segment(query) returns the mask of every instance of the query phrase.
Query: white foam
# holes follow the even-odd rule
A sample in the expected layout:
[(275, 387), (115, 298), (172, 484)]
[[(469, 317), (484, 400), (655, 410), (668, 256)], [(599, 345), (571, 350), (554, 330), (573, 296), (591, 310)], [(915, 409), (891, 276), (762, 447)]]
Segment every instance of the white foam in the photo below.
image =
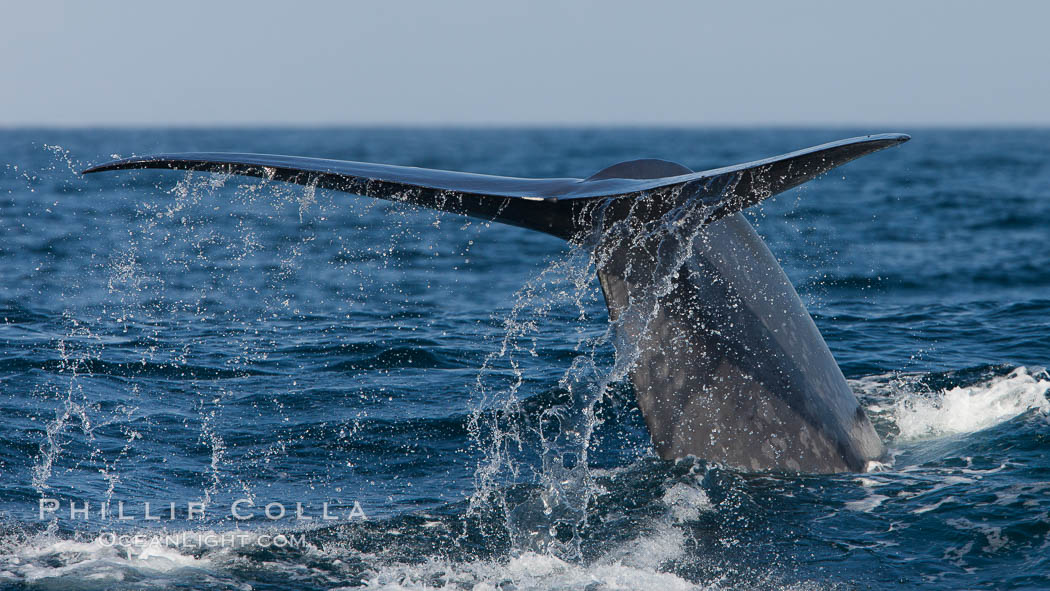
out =
[(911, 379), (907, 376), (875, 376), (856, 382), (855, 387), (860, 392), (891, 399), (883, 404), (870, 406), (871, 411), (892, 421), (898, 429), (897, 440), (911, 441), (979, 431), (1002, 423), (1031, 410), (1050, 415), (1050, 403), (1047, 399), (1047, 393), (1050, 389), (1050, 381), (1045, 371), (1020, 367), (1006, 375), (968, 386), (961, 386), (936, 392), (917, 392), (908, 387), (918, 379)]
[(893, 416), (900, 430), (899, 439), (908, 440), (979, 431), (1002, 423), (1030, 410), (1036, 410), (1044, 414), (1050, 413), (1050, 403), (1045, 396), (1050, 387), (1050, 381), (1034, 377), (1023, 366), (1006, 375), (969, 387), (956, 387), (931, 396), (915, 395), (903, 397), (896, 402)]
[(849, 510), (868, 513), (881, 505), (885, 501), (889, 499), (887, 496), (878, 494), (872, 494), (862, 499), (846, 502), (845, 507)]
[[(665, 491), (661, 501), (667, 510), (663, 515), (656, 518), (645, 533), (614, 548), (605, 554), (591, 569), (632, 569), (636, 571), (664, 575), (660, 571), (667, 563), (682, 558), (686, 552), (687, 539), (683, 524), (698, 519), (701, 513), (711, 511), (715, 508), (699, 484), (677, 483)], [(663, 587), (661, 581), (654, 581), (650, 586)]]
[[(102, 589), (129, 580), (138, 580), (144, 587), (165, 587), (174, 582), (190, 584), (205, 572), (221, 579), (230, 556), (221, 551), (210, 550), (197, 557), (192, 548), (172, 547), (152, 543), (109, 545), (101, 536), (91, 542), (57, 538), (46, 532), (23, 539), (7, 538), (0, 541), (0, 587), (11, 585), (31, 585), (51, 588)], [(553, 586), (573, 588), (577, 582), (605, 580), (643, 583), (648, 581), (645, 571), (621, 567), (620, 572), (591, 576), (587, 569), (541, 555), (525, 554), (507, 563), (496, 561), (453, 563), (430, 561), (421, 565), (389, 563), (338, 546), (323, 551), (331, 564), (341, 564), (353, 556), (375, 564), (370, 581), (378, 589), (491, 588), (509, 579), (517, 582), (520, 589), (538, 589)], [(300, 564), (289, 565), (270, 561), (265, 567), (280, 571), (289, 571), (303, 568)], [(321, 551), (310, 546), (307, 551)], [(666, 588), (689, 588), (679, 585)]]
[[(297, 554), (288, 563), (279, 559), (257, 564), (281, 579), (295, 580), (314, 577), (326, 580), (332, 588), (356, 588), (362, 574), (358, 566), (361, 562), (370, 565), (363, 575), (367, 588), (391, 590), (437, 589), (482, 591), (513, 588), (519, 591), (555, 589), (572, 590), (616, 590), (655, 589), (675, 591), (734, 588), (733, 584), (723, 579), (697, 583), (667, 571), (668, 562), (683, 557), (687, 544), (687, 530), (683, 523), (715, 509), (700, 487), (679, 483), (667, 490), (662, 499), (667, 511), (653, 521), (650, 528), (592, 562), (578, 563), (539, 553), (523, 552), (506, 559), (454, 561), (432, 558), (421, 563), (390, 561), (381, 555), (363, 553), (336, 543), (304, 546), (303, 551), (329, 566), (320, 570), (306, 565)], [(47, 533), (23, 540), (0, 540), (0, 586), (15, 585), (102, 589), (131, 580), (143, 588), (191, 587), (203, 581), (231, 586), (231, 567), (244, 568), (247, 557), (228, 550), (201, 551), (194, 547), (173, 547), (153, 544), (108, 546), (100, 540), (85, 542), (58, 539)], [(771, 576), (768, 588), (784, 588)]]
[(932, 504), (921, 506), (911, 511), (913, 514), (921, 514), (938, 509), (944, 504), (954, 502), (958, 502), (957, 498), (953, 496), (948, 496)]
[[(569, 590), (619, 590), (654, 589), (677, 591), (728, 588), (725, 580), (708, 583), (695, 583), (666, 570), (669, 562), (684, 557), (687, 547), (687, 522), (697, 519), (703, 513), (716, 509), (699, 485), (679, 482), (665, 491), (661, 501), (665, 511), (654, 519), (642, 533), (623, 542), (592, 562), (586, 563), (569, 562), (548, 554), (524, 552), (505, 560), (486, 560), (455, 562), (432, 559), (420, 564), (386, 563), (361, 556), (367, 562), (375, 564), (367, 580), (368, 588), (391, 590), (438, 589), (471, 589), (475, 591), (494, 591), (500, 589), (515, 589), (519, 591), (556, 589)], [(328, 546), (308, 550), (322, 555), (329, 562), (346, 551)]]
[(124, 580), (130, 572), (145, 573), (153, 576), (174, 573), (182, 569), (209, 569), (213, 563), (207, 556), (197, 557), (179, 548), (148, 543), (133, 545), (113, 545), (105, 543), (102, 537), (89, 541), (77, 541), (56, 538), (48, 534), (40, 534), (17, 542), (5, 540), (4, 551), (0, 553), (0, 583), (36, 583), (63, 580), (71, 587), (81, 586), (85, 583), (119, 582)]
[(712, 511), (714, 507), (705, 492), (697, 486), (692, 486), (679, 482), (666, 491), (661, 501), (670, 508), (671, 515), (675, 521), (680, 523), (697, 519), (702, 511)]
[(507, 561), (482, 561), (452, 564), (434, 560), (418, 565), (388, 565), (375, 570), (366, 582), (369, 589), (399, 590), (471, 589), (475, 591), (491, 591), (510, 588), (522, 591), (557, 589), (572, 590), (588, 590), (593, 589), (612, 590), (657, 589), (672, 591), (689, 591), (712, 588), (694, 584), (673, 574), (616, 563), (585, 565), (570, 563), (549, 555), (526, 552)]

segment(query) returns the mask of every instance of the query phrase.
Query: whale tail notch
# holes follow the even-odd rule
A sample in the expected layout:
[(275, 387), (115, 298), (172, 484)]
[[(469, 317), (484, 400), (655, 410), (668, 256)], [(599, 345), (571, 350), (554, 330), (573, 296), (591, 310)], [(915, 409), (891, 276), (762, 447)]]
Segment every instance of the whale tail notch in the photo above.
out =
[(387, 199), (532, 229), (596, 248), (601, 285), (617, 335), (617, 354), (631, 357), (631, 380), (658, 454), (666, 459), (693, 455), (746, 468), (814, 472), (863, 471), (868, 462), (882, 458), (883, 447), (816, 327), (773, 255), (740, 211), (864, 155), (908, 141), (904, 134), (884, 134), (847, 139), (748, 163), (700, 172), (667, 161), (641, 160), (617, 164), (586, 178), (529, 179), (291, 156), (224, 153), (156, 154), (113, 161), (85, 169), (84, 174), (127, 169), (180, 169), (252, 176)]

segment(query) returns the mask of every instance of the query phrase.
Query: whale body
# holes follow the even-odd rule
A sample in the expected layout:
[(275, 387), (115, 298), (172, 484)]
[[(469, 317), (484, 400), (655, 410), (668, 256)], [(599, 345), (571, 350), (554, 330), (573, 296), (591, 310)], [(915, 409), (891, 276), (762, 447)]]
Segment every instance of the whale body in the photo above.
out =
[(616, 164), (585, 178), (530, 179), (291, 156), (227, 153), (156, 154), (112, 161), (89, 168), (84, 173), (147, 168), (194, 170), (253, 176), (403, 202), (545, 232), (593, 250), (600, 283), (615, 330), (617, 355), (628, 356), (631, 381), (656, 451), (664, 460), (693, 456), (746, 469), (820, 473), (864, 470), (885, 457), (883, 445), (786, 275), (741, 210), (862, 156), (909, 140), (906, 134), (880, 134), (842, 140), (766, 159), (700, 172), (664, 160), (638, 160)]

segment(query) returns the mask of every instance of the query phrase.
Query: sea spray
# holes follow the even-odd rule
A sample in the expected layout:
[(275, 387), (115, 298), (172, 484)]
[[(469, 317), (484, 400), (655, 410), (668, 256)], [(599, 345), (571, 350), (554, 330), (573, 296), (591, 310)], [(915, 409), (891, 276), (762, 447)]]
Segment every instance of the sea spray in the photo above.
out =
[[(81, 278), (59, 296), (70, 305), (63, 316), (67, 326), (55, 346), (64, 378), (38, 387), (40, 397), (59, 401), (54, 420), (49, 420), (34, 469), (34, 488), (45, 491), (56, 469), (66, 471), (88, 462), (97, 465), (105, 493), (94, 501), (107, 502), (124, 480), (124, 464), (131, 460), (131, 469), (142, 461), (134, 448), (143, 435), (142, 425), (155, 420), (137, 413), (137, 402), (144, 396), (170, 404), (174, 413), (184, 414), (183, 406), (196, 413), (197, 443), (207, 448), (209, 459), (200, 472), (198, 495), (207, 505), (237, 494), (252, 494), (253, 483), (244, 466), (232, 466), (226, 437), (225, 401), (235, 393), (211, 377), (250, 375), (252, 365), (267, 357), (275, 345), (272, 339), (258, 338), (260, 325), (277, 313), (298, 315), (291, 289), (312, 239), (308, 216), (324, 217), (326, 202), (319, 203), (311, 187), (289, 189), (286, 185), (261, 181), (227, 188), (230, 176), (187, 173), (173, 185), (147, 186), (146, 192), (167, 194), (169, 198), (149, 195), (133, 203), (133, 221), (122, 233), (105, 237), (114, 244), (103, 263), (85, 266), (84, 271), (106, 285), (107, 298), (86, 308), (77, 307)], [(96, 395), (97, 386), (120, 374), (204, 378), (186, 380), (175, 396), (143, 391), (139, 383), (127, 383), (121, 404)], [(300, 219), (299, 233), (291, 240), (264, 245), (260, 234), (275, 216), (294, 208)], [(47, 146), (60, 162), (52, 168), (65, 168), (71, 179), (77, 166), (62, 149)], [(247, 295), (262, 295), (262, 307), (253, 310), (227, 305)], [(215, 343), (227, 339), (240, 345), (239, 354), (215, 356)], [(236, 219), (232, 232), (217, 232), (214, 221), (222, 214)], [(80, 431), (90, 446), (67, 449), (72, 429)], [(260, 250), (274, 251), (278, 265), (258, 264)], [(97, 490), (93, 477), (87, 476), (82, 484), (85, 491)], [(130, 350), (138, 361), (114, 363), (111, 359), (125, 357)], [(258, 460), (282, 448), (281, 440)], [(113, 430), (120, 434), (119, 446), (112, 445)], [(129, 198), (141, 193), (132, 189)], [(210, 327), (223, 326), (219, 333)], [(208, 280), (200, 283), (201, 272)]]
[[(673, 289), (678, 272), (691, 258), (695, 240), (701, 239), (709, 211), (698, 200), (674, 209), (655, 220), (626, 219), (606, 222), (607, 202), (597, 206), (595, 231), (576, 238), (567, 256), (550, 264), (517, 293), (514, 307), (504, 322), (505, 331), (498, 350), (488, 356), (477, 381), (482, 400), (470, 420), (473, 435), (486, 454), (476, 472), (476, 490), (470, 501), (473, 512), (493, 503), (506, 515), (506, 527), (516, 550), (545, 553), (567, 560), (580, 560), (581, 529), (587, 525), (589, 506), (596, 492), (588, 463), (593, 433), (600, 422), (594, 409), (612, 385), (627, 378), (639, 355), (638, 343), (645, 340), (625, 337), (648, 334), (659, 312), (659, 300)], [(655, 251), (658, 260), (646, 282), (652, 289), (625, 308), (601, 334), (579, 336), (572, 359), (557, 385), (562, 396), (533, 420), (505, 421), (502, 417), (523, 415), (520, 390), (526, 378), (516, 357), (523, 354), (536, 356), (535, 333), (541, 329), (541, 321), (558, 305), (579, 309), (582, 324), (587, 302), (594, 299), (594, 276), (606, 263), (632, 248)], [(504, 487), (523, 482), (537, 486), (535, 493), (508, 499)], [(602, 364), (596, 353), (612, 343), (616, 353), (611, 366)], [(495, 386), (492, 379), (497, 361), (511, 373)], [(521, 459), (536, 454), (539, 462)]]
[[(587, 458), (590, 436), (594, 426), (594, 405), (604, 393), (602, 374), (595, 363), (593, 349), (601, 344), (606, 335), (579, 334), (570, 366), (559, 380), (555, 400), (539, 411), (539, 416), (528, 417), (520, 392), (527, 379), (518, 356), (539, 354), (535, 337), (555, 307), (576, 309), (576, 316), (585, 316), (596, 295), (593, 283), (593, 259), (584, 249), (575, 248), (564, 257), (551, 263), (517, 292), (512, 310), (503, 321), (504, 331), (497, 349), (488, 355), (478, 375), (479, 403), (470, 419), (470, 430), (484, 455), (475, 473), (475, 491), (471, 498), (471, 511), (477, 515), (495, 508), (506, 516), (505, 526), (516, 548), (572, 557), (579, 555), (577, 530), (586, 518), (587, 504), (591, 495)], [(528, 493), (522, 498), (507, 497), (507, 488), (522, 484), (538, 486), (535, 494)]]

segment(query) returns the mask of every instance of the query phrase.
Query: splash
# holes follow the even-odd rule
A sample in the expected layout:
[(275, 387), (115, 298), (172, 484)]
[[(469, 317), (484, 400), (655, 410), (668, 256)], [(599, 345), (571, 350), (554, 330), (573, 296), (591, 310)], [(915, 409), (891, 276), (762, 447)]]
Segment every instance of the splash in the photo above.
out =
[[(574, 243), (566, 256), (551, 263), (516, 294), (514, 307), (503, 323), (504, 331), (498, 349), (487, 357), (477, 381), (481, 401), (471, 418), (471, 432), (485, 455), (475, 474), (476, 490), (470, 501), (475, 514), (494, 504), (506, 517), (506, 525), (516, 550), (540, 553), (572, 562), (581, 559), (581, 529), (587, 525), (589, 505), (597, 492), (588, 461), (594, 430), (601, 424), (594, 410), (613, 385), (626, 379), (639, 357), (641, 339), (630, 336), (648, 334), (660, 314), (660, 299), (673, 290), (681, 268), (691, 260), (695, 241), (700, 240), (709, 211), (699, 200), (691, 200), (655, 219), (629, 215), (622, 219), (605, 219), (609, 202), (600, 205), (595, 213), (596, 231)], [(645, 282), (653, 288), (642, 297), (635, 298), (598, 334), (579, 333), (571, 363), (558, 381), (559, 401), (541, 411), (535, 421), (506, 421), (506, 417), (524, 416), (522, 400), (526, 379), (519, 356), (536, 356), (543, 321), (558, 307), (576, 309), (578, 320), (583, 321), (597, 299), (594, 277), (612, 259), (622, 258), (625, 248), (660, 253)], [(523, 482), (540, 486), (537, 494), (511, 499), (505, 488)], [(611, 344), (616, 354), (610, 365), (601, 357)], [(649, 196), (642, 196), (631, 207), (643, 207)], [(677, 201), (678, 191), (668, 200)]]
[[(519, 420), (528, 415), (522, 403), (526, 377), (520, 356), (538, 356), (539, 336), (543, 323), (557, 307), (575, 308), (577, 317), (585, 318), (595, 299), (593, 258), (584, 250), (577, 248), (562, 259), (553, 262), (517, 292), (514, 306), (503, 323), (504, 331), (497, 350), (487, 356), (476, 382), (481, 398), (470, 419), (470, 430), (485, 456), (475, 473), (476, 492), (471, 497), (471, 511), (476, 514), (488, 510), (493, 504), (507, 516), (506, 525), (518, 548), (570, 557), (579, 557), (579, 528), (585, 520), (592, 484), (587, 462), (590, 438), (595, 427), (594, 407), (608, 386), (595, 355), (608, 338), (607, 332), (595, 336), (583, 334), (573, 348), (576, 356), (559, 381), (559, 401), (542, 410), (535, 420)], [(520, 482), (540, 484), (539, 494), (523, 500), (508, 499), (506, 487)]]

